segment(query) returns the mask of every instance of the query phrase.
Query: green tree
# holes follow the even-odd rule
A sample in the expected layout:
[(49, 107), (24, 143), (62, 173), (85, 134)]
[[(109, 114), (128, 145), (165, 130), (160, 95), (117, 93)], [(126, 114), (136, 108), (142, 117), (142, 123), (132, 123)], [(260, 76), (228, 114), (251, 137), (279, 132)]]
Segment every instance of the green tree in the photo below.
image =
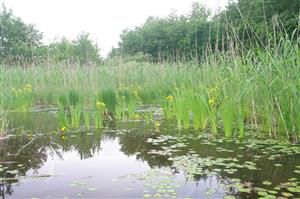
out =
[(74, 47), (73, 43), (68, 40), (67, 38), (63, 37), (60, 41), (50, 44), (50, 51), (53, 58), (55, 60), (59, 62), (71, 62), (74, 58), (75, 60), (74, 53)]
[(19, 18), (13, 15), (12, 11), (6, 9), (6, 8), (3, 4), (0, 13), (0, 56), (1, 62), (9, 62), (7, 63), (17, 62), (21, 63), (28, 62), (32, 62), (36, 56), (39, 56), (36, 51), (39, 47), (41, 43), (42, 33), (37, 30), (32, 24), (26, 24)]
[(101, 61), (101, 59), (99, 53), (99, 49), (97, 46), (97, 44), (94, 44), (90, 38), (88, 33), (80, 33), (75, 41), (73, 41), (74, 47), (74, 55), (78, 60), (81, 65), (92, 63), (97, 63), (98, 65)]

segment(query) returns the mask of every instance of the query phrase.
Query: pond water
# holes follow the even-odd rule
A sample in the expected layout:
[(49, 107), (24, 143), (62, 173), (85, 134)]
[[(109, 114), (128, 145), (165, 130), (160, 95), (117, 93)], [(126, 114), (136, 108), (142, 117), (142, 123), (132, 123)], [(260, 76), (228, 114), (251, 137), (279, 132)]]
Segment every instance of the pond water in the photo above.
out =
[(295, 198), (300, 197), (300, 146), (291, 144), (285, 141), (278, 141), (248, 137), (244, 140), (232, 139), (225, 139), (221, 137), (213, 137), (208, 133), (193, 130), (179, 131), (172, 122), (162, 122), (159, 131), (154, 128), (154, 124), (142, 121), (120, 122), (107, 122), (102, 130), (97, 131), (67, 132), (63, 134), (57, 131), (57, 122), (52, 113), (18, 113), (11, 115), (11, 128), (15, 128), (15, 135), (0, 143), (0, 152), (1, 194), (2, 198), (229, 198)]

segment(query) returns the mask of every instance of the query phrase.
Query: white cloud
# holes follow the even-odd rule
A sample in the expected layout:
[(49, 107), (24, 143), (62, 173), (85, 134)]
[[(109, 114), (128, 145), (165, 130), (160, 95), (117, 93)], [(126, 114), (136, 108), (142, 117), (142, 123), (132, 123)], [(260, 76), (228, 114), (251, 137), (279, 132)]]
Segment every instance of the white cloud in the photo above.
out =
[[(132, 28), (143, 23), (150, 16), (167, 16), (172, 9), (176, 10), (180, 14), (186, 13), (190, 10), (192, 3), (196, 0), (4, 0), (6, 6), (14, 11), (14, 15), (21, 17), (25, 22), (34, 24), (44, 33), (45, 41), (48, 42), (58, 37), (65, 36), (70, 39), (74, 39), (78, 33), (82, 31), (89, 32), (91, 36), (98, 44), (104, 56), (109, 52), (112, 46), (117, 46), (120, 33), (127, 28)], [(198, 2), (202, 3), (213, 10), (219, 7), (223, 8), (228, 0), (203, 0)]]

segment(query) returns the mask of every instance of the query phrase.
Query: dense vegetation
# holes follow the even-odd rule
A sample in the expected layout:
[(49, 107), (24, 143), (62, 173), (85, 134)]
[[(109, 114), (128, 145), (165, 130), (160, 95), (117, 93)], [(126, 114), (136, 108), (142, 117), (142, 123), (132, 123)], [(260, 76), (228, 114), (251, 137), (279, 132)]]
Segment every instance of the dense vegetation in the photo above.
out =
[[(1, 36), (1, 84), (4, 89), (1, 93), (1, 114), (7, 111), (27, 111), (33, 108), (58, 107), (56, 115), (62, 128), (77, 129), (83, 121), (85, 127), (102, 128), (102, 119), (144, 119), (152, 122), (156, 113), (137, 110), (144, 106), (160, 107), (167, 121), (176, 120), (179, 128), (184, 129), (192, 128), (206, 130), (214, 134), (221, 132), (227, 137), (234, 135), (243, 137), (254, 129), (272, 138), (283, 136), (298, 143), (300, 132), (300, 101), (299, 60), (300, 56), (299, 19), (299, 5), (296, 0), (284, 1), (267, 0), (263, 1), (252, 1), (240, 0), (230, 3), (226, 10), (214, 16), (210, 15), (209, 11), (197, 4), (193, 4), (192, 12), (184, 17), (172, 14), (167, 18), (149, 18), (144, 25), (133, 30), (123, 31), (119, 48), (113, 49), (109, 58), (99, 67), (100, 59), (97, 46), (89, 39), (88, 34), (80, 34), (74, 42), (64, 39), (46, 46), (41, 43), (41, 34), (31, 25), (26, 25), (3, 7), (0, 16)], [(27, 62), (33, 67), (10, 67), (14, 65), (25, 65)], [(2, 130), (6, 125), (5, 116), (2, 116)], [(159, 122), (154, 124), (159, 129)], [(36, 39), (30, 40), (32, 34)], [(91, 67), (79, 67), (89, 65)]]
[[(259, 49), (256, 55), (249, 53), (240, 56), (235, 53), (214, 55), (209, 56), (206, 61), (199, 66), (193, 63), (171, 64), (156, 64), (131, 62), (87, 68), (61, 65), (54, 65), (50, 67), (37, 66), (26, 69), (20, 68), (10, 68), (2, 79), (5, 83), (5, 88), (2, 93), (2, 106), (7, 110), (27, 111), (33, 106), (42, 107), (55, 106), (60, 108), (58, 115), (62, 127), (78, 128), (80, 124), (82, 118), (88, 127), (94, 123), (96, 128), (100, 128), (103, 117), (122, 119), (141, 119), (152, 120), (154, 116), (135, 111), (142, 106), (151, 104), (163, 108), (165, 118), (171, 120), (176, 119), (179, 128), (210, 129), (211, 133), (224, 132), (226, 136), (232, 136), (236, 131), (242, 138), (246, 133), (245, 129), (260, 130), (264, 136), (276, 137), (282, 135), (297, 140), (300, 130), (300, 115), (298, 111), (300, 107), (299, 60), (299, 48), (300, 40), (292, 41), (283, 38), (280, 44), (276, 49)], [(90, 122), (84, 107), (94, 110), (94, 122)], [(276, 53), (277, 48), (281, 49), (281, 54)]]
[(238, 48), (241, 50), (247, 50), (255, 48), (258, 44), (261, 46), (273, 45), (269, 43), (278, 39), (279, 34), (273, 34), (280, 31), (283, 35), (293, 36), (299, 24), (299, 17), (300, 4), (298, 0), (281, 1), (279, 0), (257, 0), (253, 1), (245, 0), (230, 1), (226, 9), (213, 16), (210, 11), (203, 7), (198, 3), (194, 3), (189, 14), (180, 16), (173, 12), (167, 18), (149, 17), (145, 24), (132, 30), (125, 30), (121, 36), (120, 48), (112, 50), (112, 55), (121, 54), (134, 55), (138, 53), (143, 54), (147, 57), (156, 60), (199, 60), (211, 52), (226, 51), (232, 48)]
[(42, 34), (34, 25), (25, 23), (19, 18), (13, 15), (12, 11), (7, 10), (3, 4), (0, 10), (0, 63), (11, 65), (32, 65), (42, 63), (55, 63), (59, 62), (70, 63), (88, 64), (93, 63), (99, 64), (101, 62), (101, 58), (99, 54), (99, 50), (97, 46), (89, 37), (89, 33), (80, 33), (74, 41), (70, 41), (64, 37), (59, 41), (54, 42), (48, 45), (42, 44)]

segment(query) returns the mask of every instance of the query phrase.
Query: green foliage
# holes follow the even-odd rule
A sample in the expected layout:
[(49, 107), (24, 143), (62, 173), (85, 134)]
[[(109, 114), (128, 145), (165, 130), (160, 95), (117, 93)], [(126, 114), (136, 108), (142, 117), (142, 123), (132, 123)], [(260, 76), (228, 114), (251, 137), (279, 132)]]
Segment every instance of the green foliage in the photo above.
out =
[(7, 10), (3, 3), (0, 9), (0, 63), (2, 62), (11, 63), (9, 62), (25, 63), (32, 62), (35, 58), (39, 57), (37, 49), (40, 45), (42, 37), (42, 34), (31, 24), (26, 24), (19, 18), (13, 15), (12, 11)]
[(99, 50), (96, 43), (95, 45), (92, 40), (90, 38), (88, 33), (80, 33), (74, 41), (70, 41), (68, 40), (69, 39), (63, 38), (59, 41), (53, 43), (49, 45), (50, 58), (58, 62), (71, 63), (78, 63), (81, 65), (100, 64), (101, 62), (101, 58), (99, 54)]
[[(282, 35), (297, 36), (299, 29), (299, 17), (300, 5), (299, 0), (291, 0), (287, 1), (277, 0), (257, 0), (253, 1), (245, 0), (240, 0), (236, 1), (229, 1), (229, 5), (222, 11), (213, 16), (211, 15), (210, 11), (205, 8), (198, 3), (193, 3), (191, 12), (186, 15), (179, 15), (172, 13), (166, 18), (150, 17), (143, 25), (131, 30), (125, 30), (121, 35), (120, 49), (114, 49), (110, 56), (123, 55), (129, 55), (142, 54), (151, 56), (148, 60), (153, 59), (157, 61), (200, 60), (204, 57), (208, 57), (209, 52), (229, 51), (238, 49), (242, 51), (257, 47), (257, 44), (264, 47), (270, 45), (277, 45)], [(296, 33), (294, 31), (298, 29)]]
[(115, 89), (108, 87), (103, 89), (102, 88), (100, 99), (105, 103), (106, 107), (109, 112), (114, 113), (116, 112), (117, 98)]
[(71, 64), (74, 63), (78, 63), (82, 65), (97, 64), (101, 64), (101, 58), (99, 54), (99, 49), (95, 43), (90, 38), (88, 33), (80, 33), (74, 41), (70, 41), (63, 37), (60, 41), (49, 44), (48, 46), (41, 43), (42, 37), (42, 33), (36, 29), (34, 25), (25, 23), (19, 18), (15, 16), (12, 11), (5, 9), (4, 3), (0, 9), (0, 62), (13, 65), (17, 64), (20, 65), (31, 64), (48, 63), (53, 61), (58, 62), (62, 62)]

